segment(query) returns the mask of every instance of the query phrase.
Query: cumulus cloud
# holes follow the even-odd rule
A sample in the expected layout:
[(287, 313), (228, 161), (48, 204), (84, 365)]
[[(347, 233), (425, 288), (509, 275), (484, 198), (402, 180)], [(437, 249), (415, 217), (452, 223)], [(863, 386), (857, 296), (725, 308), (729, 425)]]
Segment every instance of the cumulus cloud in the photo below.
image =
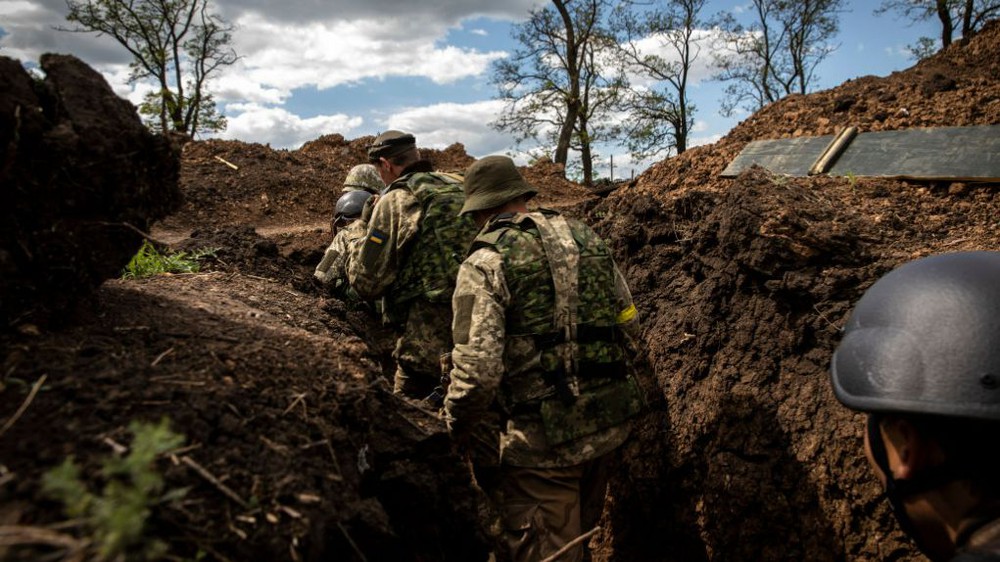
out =
[(323, 115), (307, 118), (302, 118), (281, 108), (266, 107), (250, 103), (248, 104), (231, 104), (226, 106), (224, 112), (227, 116), (228, 124), (227, 130), (214, 136), (225, 139), (250, 140), (268, 143), (274, 148), (296, 149), (305, 142), (330, 133), (339, 133), (349, 138), (354, 130), (363, 124), (363, 118), (343, 114)]
[(309, 86), (323, 89), (371, 78), (401, 77), (425, 77), (442, 84), (483, 73), (492, 61), (505, 55), (501, 52), (480, 52), (436, 43), (448, 30), (444, 27), (415, 33), (395, 27), (394, 22), (384, 23), (372, 20), (360, 20), (305, 23), (297, 26), (265, 19), (257, 14), (249, 13), (242, 16), (235, 22), (240, 31), (234, 35), (235, 48), (243, 57), (241, 66), (227, 69), (225, 73), (231, 75), (237, 73), (268, 88), (294, 89)]
[(397, 129), (413, 133), (417, 137), (419, 146), (429, 148), (442, 149), (456, 142), (462, 142), (468, 154), (478, 157), (501, 153), (514, 144), (513, 138), (508, 135), (496, 132), (488, 125), (498, 116), (504, 105), (500, 100), (489, 100), (465, 104), (451, 103), (443, 103), (403, 109), (380, 123), (382, 129)]
[(452, 26), (465, 19), (480, 16), (484, 16), (515, 20), (524, 19), (530, 9), (548, 3), (544, 0), (508, 0), (502, 3), (491, 0), (431, 0), (415, 3), (410, 0), (339, 0), (335, 3), (318, 0), (285, 0), (278, 2), (267, 0), (218, 0), (217, 4), (223, 13), (233, 13), (254, 12), (270, 20), (301, 23), (339, 19), (353, 20), (374, 19), (388, 20), (396, 25), (418, 20), (423, 24), (441, 23), (447, 26)]

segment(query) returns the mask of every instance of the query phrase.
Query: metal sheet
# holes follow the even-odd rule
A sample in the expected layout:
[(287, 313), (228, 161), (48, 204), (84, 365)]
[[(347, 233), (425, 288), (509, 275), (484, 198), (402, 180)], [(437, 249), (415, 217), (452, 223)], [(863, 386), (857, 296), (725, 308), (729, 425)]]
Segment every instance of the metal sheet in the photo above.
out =
[[(968, 127), (917, 128), (893, 131), (861, 133), (857, 135), (832, 166), (828, 175), (885, 177), (921, 180), (945, 180), (1000, 181), (1000, 124)], [(816, 137), (758, 141), (748, 144), (740, 154), (722, 173), (722, 177), (734, 177), (752, 165), (757, 164), (779, 174), (805, 176), (833, 137)]]

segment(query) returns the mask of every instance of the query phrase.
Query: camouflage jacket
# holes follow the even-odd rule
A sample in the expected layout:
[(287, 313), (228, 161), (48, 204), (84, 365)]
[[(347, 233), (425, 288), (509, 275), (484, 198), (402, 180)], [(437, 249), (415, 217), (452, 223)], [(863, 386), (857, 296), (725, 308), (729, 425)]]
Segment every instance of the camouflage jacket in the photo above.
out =
[(457, 216), (463, 200), (461, 184), (451, 177), (429, 171), (429, 166), (422, 162), (390, 185), (374, 206), (371, 217), (366, 224), (367, 235), (355, 241), (350, 251), (348, 274), (352, 287), (362, 298), (371, 299), (383, 296), (387, 297), (387, 313), (397, 325), (405, 324), (409, 303), (416, 298), (449, 304), (461, 258), (477, 231), (470, 218)]
[(339, 230), (326, 250), (322, 259), (314, 271), (314, 276), (325, 284), (334, 284), (347, 283), (347, 267), (349, 248), (353, 242), (363, 237), (365, 233), (363, 226), (354, 221), (345, 228)]
[[(551, 324), (537, 326), (533, 329), (541, 338), (518, 332), (532, 322), (524, 312), (537, 307), (531, 302), (539, 299), (552, 308), (555, 297), (551, 272), (538, 279), (517, 279), (525, 274), (514, 265), (528, 263), (533, 252), (549, 262), (540, 248), (527, 248), (522, 260), (511, 259), (506, 243), (494, 243), (496, 230), (488, 226), (476, 241), (478, 246), (460, 267), (453, 300), (453, 367), (445, 405), (446, 418), (453, 435), (465, 434), (491, 408), (500, 407), (507, 421), (500, 440), (501, 460), (506, 465), (533, 467), (569, 466), (598, 457), (618, 447), (627, 437), (631, 427), (627, 421), (617, 421), (582, 435), (553, 444), (551, 425), (545, 418), (545, 405), (563, 406), (547, 376), (560, 367), (549, 364), (552, 345), (544, 336), (552, 330)], [(638, 328), (634, 305), (625, 280), (610, 256), (606, 255), (607, 281), (608, 291), (597, 298), (606, 298), (612, 302), (590, 301), (589, 306), (615, 311), (613, 321), (624, 338), (634, 338)], [(599, 395), (603, 388), (616, 388), (601, 376), (589, 377), (583, 370), (595, 367), (582, 362), (580, 368), (579, 404)], [(581, 257), (587, 255), (587, 243), (582, 250), (573, 233), (583, 234), (602, 248), (604, 243), (588, 228), (577, 221), (566, 221), (573, 227), (560, 229), (561, 242), (577, 248)], [(557, 222), (562, 219), (555, 214), (529, 213), (513, 217), (514, 222), (528, 215), (533, 221)], [(528, 245), (540, 243), (536, 236), (523, 237), (524, 229), (513, 236)], [(562, 422), (571, 424), (581, 420), (563, 416)], [(622, 344), (621, 348), (625, 354), (634, 347)], [(556, 263), (565, 264), (564, 256), (556, 256)]]

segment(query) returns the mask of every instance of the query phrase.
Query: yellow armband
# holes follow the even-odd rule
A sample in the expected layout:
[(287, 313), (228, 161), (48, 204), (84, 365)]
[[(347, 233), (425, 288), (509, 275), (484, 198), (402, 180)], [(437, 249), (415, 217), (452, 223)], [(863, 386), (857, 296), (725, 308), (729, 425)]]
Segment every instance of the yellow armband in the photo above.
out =
[(617, 315), (616, 320), (617, 324), (622, 324), (627, 323), (634, 319), (637, 314), (637, 310), (634, 304), (631, 304), (629, 307), (623, 310)]

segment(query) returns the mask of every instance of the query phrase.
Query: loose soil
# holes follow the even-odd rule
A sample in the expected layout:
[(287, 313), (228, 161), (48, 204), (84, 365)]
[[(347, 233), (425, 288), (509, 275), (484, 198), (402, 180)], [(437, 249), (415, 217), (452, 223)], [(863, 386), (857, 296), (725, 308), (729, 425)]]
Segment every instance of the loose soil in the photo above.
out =
[[(91, 296), (73, 300), (58, 317), (21, 313), (0, 337), (0, 525), (15, 526), (22, 541), (41, 528), (73, 541), (87, 535), (38, 490), (41, 474), (73, 454), (93, 487), (101, 485), (100, 459), (129, 444), (128, 422), (168, 417), (187, 445), (159, 462), (169, 488), (190, 488), (181, 501), (155, 506), (149, 529), (178, 557), (223, 560), (476, 560), (489, 548), (486, 536), (474, 523), (482, 500), (462, 460), (452, 453), (441, 422), (421, 405), (396, 398), (387, 389), (389, 336), (366, 308), (353, 308), (314, 285), (310, 274), (330, 236), (327, 228), (341, 180), (371, 140), (328, 135), (290, 152), (232, 140), (186, 143), (180, 161), (181, 208), (155, 224), (151, 236), (176, 249), (215, 248), (205, 273), (103, 282)], [(755, 167), (735, 179), (718, 178), (725, 166), (751, 140), (831, 134), (849, 124), (869, 132), (922, 126), (1000, 125), (1000, 25), (993, 24), (969, 41), (888, 78), (864, 77), (816, 94), (789, 97), (754, 114), (720, 141), (666, 160), (604, 198), (561, 178), (561, 169), (543, 162), (523, 171), (541, 191), (536, 203), (582, 217), (610, 241), (640, 309), (652, 375), (648, 382), (657, 399), (623, 450), (600, 531), (591, 544), (599, 561), (763, 560), (921, 560), (896, 527), (861, 452), (863, 418), (839, 406), (829, 389), (827, 365), (851, 306), (876, 278), (905, 261), (939, 252), (1000, 249), (1000, 198), (997, 185), (832, 177), (788, 178)], [(427, 154), (440, 170), (463, 170), (472, 160), (459, 144)], [(37, 544), (0, 550), (0, 559), (27, 560), (58, 549), (35, 534)]]

